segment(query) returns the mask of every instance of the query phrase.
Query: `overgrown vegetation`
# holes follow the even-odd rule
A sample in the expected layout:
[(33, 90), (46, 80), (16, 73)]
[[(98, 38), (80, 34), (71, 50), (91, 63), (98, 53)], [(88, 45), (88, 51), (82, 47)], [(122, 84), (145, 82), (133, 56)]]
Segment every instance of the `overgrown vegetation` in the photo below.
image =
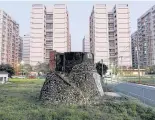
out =
[(155, 113), (151, 108), (147, 108), (129, 100), (110, 100), (106, 102), (103, 102), (103, 104), (89, 106), (85, 106), (71, 105), (70, 106), (62, 105), (53, 106), (47, 105), (43, 105), (38, 99), (39, 93), (41, 88), (44, 81), (35, 79), (36, 80), (31, 80), (27, 79), (23, 80), (17, 79), (12, 79), (10, 84), (0, 85), (0, 120), (155, 120)]
[(33, 71), (37, 72), (40, 76), (40, 73), (45, 74), (46, 74), (50, 71), (49, 64), (47, 63), (43, 63), (37, 62), (39, 63), (35, 66)]
[(149, 74), (155, 74), (155, 65), (151, 66), (147, 68), (146, 69), (146, 73)]

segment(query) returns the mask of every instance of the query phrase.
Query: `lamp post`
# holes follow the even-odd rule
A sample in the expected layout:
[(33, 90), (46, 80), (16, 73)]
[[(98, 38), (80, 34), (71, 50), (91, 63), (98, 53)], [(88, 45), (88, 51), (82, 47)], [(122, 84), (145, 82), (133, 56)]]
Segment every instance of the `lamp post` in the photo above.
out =
[(24, 61), (21, 61), (22, 71), (22, 77), (23, 75), (23, 69)]

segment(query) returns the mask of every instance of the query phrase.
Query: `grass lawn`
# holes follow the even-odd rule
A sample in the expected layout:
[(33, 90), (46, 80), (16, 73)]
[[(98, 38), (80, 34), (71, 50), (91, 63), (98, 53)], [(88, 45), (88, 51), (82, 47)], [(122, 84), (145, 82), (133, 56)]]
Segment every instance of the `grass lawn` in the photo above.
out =
[[(154, 86), (155, 86), (155, 77), (150, 77), (150, 78), (143, 76), (141, 76), (140, 83), (143, 84)], [(126, 77), (122, 79), (124, 80), (123, 81), (131, 82), (135, 83), (139, 83), (139, 78), (137, 77)]]
[(155, 120), (155, 113), (151, 108), (147, 108), (129, 100), (122, 100), (122, 103), (121, 101), (113, 100), (105, 102), (99, 105), (90, 106), (86, 106), (70, 105), (71, 106), (63, 105), (59, 105), (55, 106), (49, 105), (43, 105), (38, 99), (40, 90), (44, 81), (45, 80), (40, 80), (34, 79), (36, 80), (22, 79), (11, 79), (9, 84), (0, 85), (0, 120)]

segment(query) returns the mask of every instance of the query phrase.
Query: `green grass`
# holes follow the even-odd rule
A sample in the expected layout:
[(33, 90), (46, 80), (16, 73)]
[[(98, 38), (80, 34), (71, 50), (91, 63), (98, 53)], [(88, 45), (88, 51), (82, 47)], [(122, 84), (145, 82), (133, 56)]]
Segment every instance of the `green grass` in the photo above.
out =
[[(155, 87), (155, 77), (152, 77), (154, 76), (147, 78), (149, 77), (141, 76), (140, 81), (141, 85), (142, 84), (154, 85)], [(137, 77), (126, 77), (122, 79), (123, 81), (132, 82), (139, 83), (139, 78)]]
[(115, 101), (111, 100), (98, 105), (89, 106), (69, 105), (71, 106), (63, 105), (56, 105), (58, 106), (50, 105), (46, 105), (41, 103), (38, 98), (40, 90), (44, 81), (45, 80), (39, 80), (35, 79), (31, 80), (27, 79), (11, 79), (9, 84), (1, 85), (0, 86), (0, 120), (155, 120), (155, 113), (152, 109), (148, 108), (147, 108), (129, 100)]

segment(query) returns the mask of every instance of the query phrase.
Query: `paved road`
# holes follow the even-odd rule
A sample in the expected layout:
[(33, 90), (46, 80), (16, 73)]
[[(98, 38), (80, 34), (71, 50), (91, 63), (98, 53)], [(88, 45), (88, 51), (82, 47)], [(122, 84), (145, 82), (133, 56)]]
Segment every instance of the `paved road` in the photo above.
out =
[(127, 94), (125, 95), (129, 95), (137, 98), (146, 104), (149, 104), (155, 106), (155, 87), (152, 86), (142, 85), (137, 84), (133, 83), (127, 83), (123, 82), (119, 83), (115, 81), (114, 82), (112, 82), (116, 84), (113, 84), (113, 88), (116, 92), (117, 91)]

